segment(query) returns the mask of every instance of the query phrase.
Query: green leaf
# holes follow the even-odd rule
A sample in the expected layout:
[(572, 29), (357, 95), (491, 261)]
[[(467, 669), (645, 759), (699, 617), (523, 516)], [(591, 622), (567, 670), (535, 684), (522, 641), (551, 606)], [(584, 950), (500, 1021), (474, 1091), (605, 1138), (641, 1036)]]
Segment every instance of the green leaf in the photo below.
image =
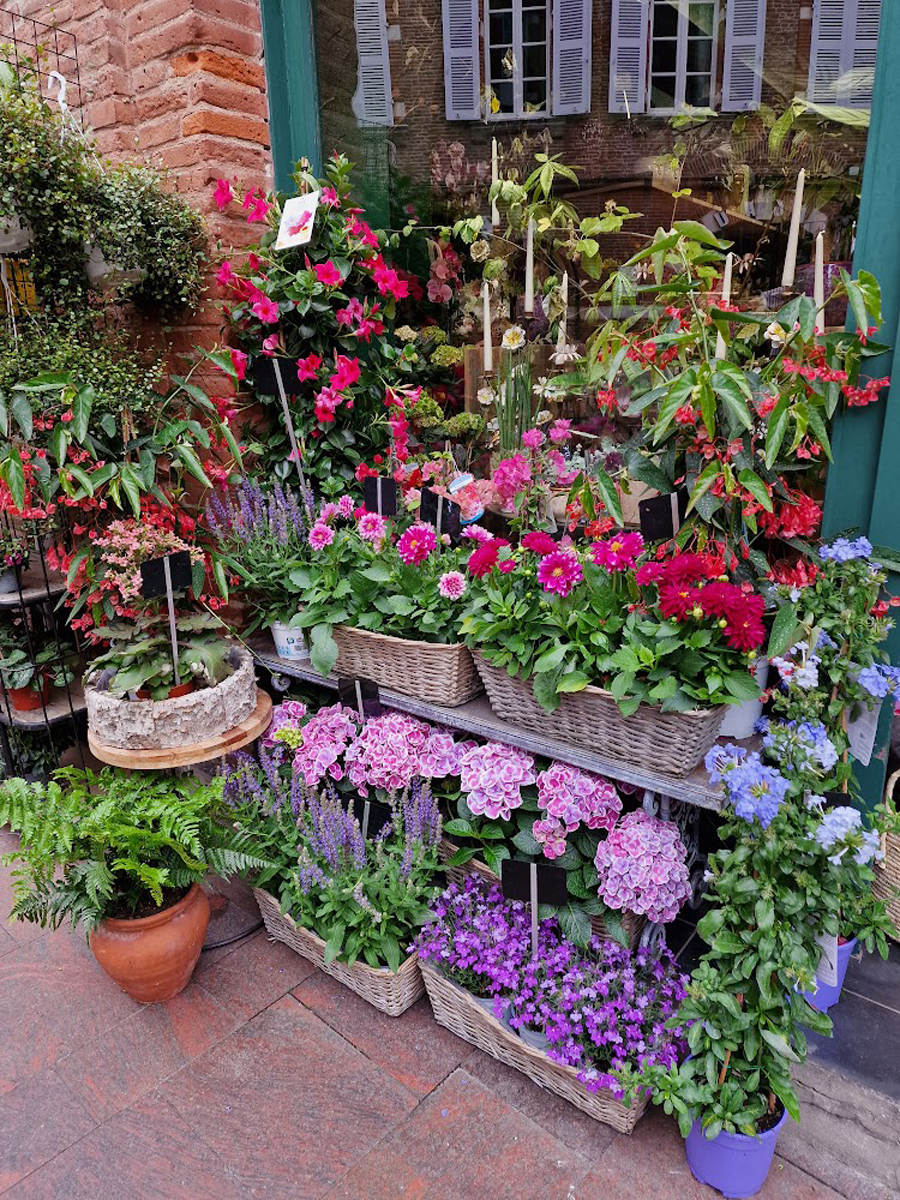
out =
[(590, 677), (582, 671), (575, 670), (564, 674), (560, 677), (557, 686), (557, 693), (574, 693), (582, 690), (590, 684)]
[(328, 625), (318, 625), (312, 628), (311, 639), (310, 659), (313, 666), (323, 677), (327, 677), (333, 669), (338, 657), (338, 648)]
[(10, 410), (26, 441), (30, 441), (33, 435), (33, 415), (31, 405), (26, 395), (22, 391), (14, 390), (10, 406)]
[[(94, 493), (94, 485), (91, 478), (81, 467), (69, 464), (66, 469), (71, 477), (77, 480), (86, 494), (91, 497)], [(139, 515), (139, 510), (135, 515)]]
[(790, 1061), (799, 1064), (801, 1060), (783, 1035), (772, 1030), (764, 1028), (760, 1030), (762, 1038), (766, 1041), (769, 1046), (779, 1054)]
[(526, 830), (520, 830), (512, 839), (514, 845), (521, 851), (526, 854), (533, 856), (538, 856), (542, 854), (543, 848), (541, 843), (537, 841), (531, 833)]
[(704, 225), (697, 221), (689, 220), (673, 221), (673, 229), (683, 236), (719, 250), (725, 251), (731, 246), (731, 242), (721, 241)]
[(564, 643), (542, 653), (535, 662), (533, 670), (537, 674), (551, 671), (560, 666), (565, 658), (568, 648)]
[(329, 931), (329, 935), (324, 948), (324, 959), (326, 963), (332, 962), (340, 953), (342, 949), (345, 931), (345, 927), (342, 923), (332, 927)]
[(363, 577), (375, 582), (387, 582), (391, 577), (390, 569), (384, 563), (375, 563), (360, 572)]
[(212, 485), (193, 449), (183, 443), (177, 443), (174, 448), (174, 452), (189, 472), (193, 476), (206, 487), (211, 489)]
[(76, 394), (72, 404), (73, 418), (72, 425), (74, 437), (79, 443), (83, 443), (88, 433), (90, 417), (94, 398), (94, 388), (88, 384), (81, 388)]
[(712, 385), (716, 393), (723, 402), (728, 412), (740, 426), (747, 430), (751, 429), (753, 423), (748, 404), (751, 394), (749, 385), (741, 372), (731, 364), (723, 363), (713, 374)]
[(669, 388), (667, 396), (660, 407), (658, 416), (654, 428), (654, 443), (658, 443), (674, 420), (675, 413), (688, 399), (697, 383), (697, 371), (693, 368), (689, 368), (674, 380)]
[(767, 468), (771, 469), (777, 459), (788, 425), (790, 417), (790, 399), (789, 395), (782, 395), (778, 401), (775, 407), (769, 416), (766, 437), (765, 461)]
[(769, 512), (773, 512), (773, 503), (763, 480), (751, 469), (747, 468), (739, 473), (738, 479), (741, 485), (749, 491), (760, 504)]
[(576, 945), (586, 947), (591, 939), (592, 931), (590, 918), (584, 911), (570, 904), (558, 911), (557, 915), (560, 927), (564, 936)]
[(767, 654), (770, 659), (782, 656), (792, 643), (797, 625), (797, 611), (795, 605), (786, 601), (778, 611), (774, 619), (767, 649)]
[(3, 465), (4, 477), (15, 505), (20, 511), (24, 506), (25, 498), (25, 478), (24, 467), (20, 452), (17, 446), (11, 445), (9, 449), (9, 454), (7, 460)]
[(720, 475), (720, 464), (716, 461), (711, 461), (696, 480), (687, 509), (688, 514), (695, 507), (698, 501), (709, 489)]
[(602, 467), (598, 466), (595, 469), (595, 478), (607, 512), (617, 523), (621, 527), (624, 523), (618, 491), (612, 479)]
[(472, 835), (475, 831), (473, 825), (469, 821), (459, 818), (455, 818), (443, 823), (443, 829), (444, 833), (454, 836), (467, 836)]
[(723, 682), (727, 691), (740, 702), (758, 700), (760, 693), (760, 688), (756, 681), (750, 674), (741, 672), (732, 672), (724, 676)]

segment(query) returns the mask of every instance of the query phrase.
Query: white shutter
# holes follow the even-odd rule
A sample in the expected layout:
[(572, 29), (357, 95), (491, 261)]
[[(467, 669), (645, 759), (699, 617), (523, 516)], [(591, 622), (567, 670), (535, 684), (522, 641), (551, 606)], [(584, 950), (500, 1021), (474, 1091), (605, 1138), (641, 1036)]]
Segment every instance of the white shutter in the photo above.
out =
[(592, 6), (592, 0), (554, 0), (552, 33), (553, 43), (552, 82), (554, 115), (564, 115), (590, 113), (591, 108)]
[(847, 9), (856, 6), (849, 0), (815, 0), (811, 41), (808, 98), (815, 103), (828, 104), (838, 104), (838, 91), (842, 70), (842, 51), (845, 23), (845, 13)]
[(845, 67), (846, 79), (845, 103), (852, 107), (867, 108), (871, 106), (881, 8), (881, 0), (856, 0), (856, 10), (854, 24), (854, 36)]
[(443, 37), (446, 116), (448, 120), (480, 120), (482, 116), (479, 57), (479, 0), (443, 0)]
[(721, 110), (728, 112), (739, 112), (758, 109), (760, 103), (765, 33), (766, 0), (727, 0), (725, 52)]
[(354, 19), (356, 35), (358, 63), (358, 78), (357, 89), (352, 102), (352, 109), (360, 124), (366, 126), (389, 126), (393, 124), (393, 107), (385, 0), (354, 0)]
[(647, 98), (647, 56), (649, 33), (649, 0), (612, 0), (609, 100), (609, 112), (645, 112)]

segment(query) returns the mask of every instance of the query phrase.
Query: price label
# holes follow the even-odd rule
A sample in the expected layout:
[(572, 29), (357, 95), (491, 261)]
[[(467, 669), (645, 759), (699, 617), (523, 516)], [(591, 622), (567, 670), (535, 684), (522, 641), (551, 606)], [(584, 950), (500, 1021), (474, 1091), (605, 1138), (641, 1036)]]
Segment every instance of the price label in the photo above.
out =
[(874, 747), (883, 702), (879, 701), (872, 710), (864, 709), (849, 722), (847, 731), (850, 745), (849, 747), (851, 755), (864, 766), (869, 765)]
[(825, 986), (834, 987), (838, 985), (838, 940), (836, 935), (822, 934), (815, 938), (821, 950), (821, 956), (816, 971), (819, 982)]
[(340, 677), (338, 681), (338, 690), (341, 703), (348, 707), (356, 709), (362, 721), (382, 715), (382, 706), (378, 686), (374, 681), (363, 678)]
[(392, 477), (367, 476), (364, 481), (364, 506), (366, 511), (376, 513), (384, 517), (394, 517), (397, 512), (397, 483)]

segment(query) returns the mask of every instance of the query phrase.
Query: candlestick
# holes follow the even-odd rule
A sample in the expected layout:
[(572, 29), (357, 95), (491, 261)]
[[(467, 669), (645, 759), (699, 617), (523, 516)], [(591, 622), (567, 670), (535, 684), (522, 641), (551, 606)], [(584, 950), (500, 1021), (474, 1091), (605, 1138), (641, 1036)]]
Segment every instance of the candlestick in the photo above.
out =
[(491, 323), (490, 292), (488, 281), (484, 281), (482, 287), (483, 317), (483, 367), (485, 375), (493, 372), (492, 336)]
[(782, 287), (786, 289), (792, 288), (794, 284), (801, 217), (802, 213), (805, 178), (805, 169), (801, 169), (798, 175), (795, 191), (793, 208), (782, 279)]
[[(498, 183), (499, 177), (499, 170), (498, 147), (497, 139), (493, 137), (492, 142), (491, 177), (492, 186)], [(500, 221), (498, 204), (495, 198), (491, 204), (491, 216), (492, 228), (494, 233), (498, 232), (499, 221)]]
[(526, 315), (531, 316), (534, 312), (534, 224), (533, 219), (529, 218), (526, 236), (525, 294), (524, 299), (524, 310)]
[(814, 302), (816, 307), (815, 330), (816, 334), (825, 334), (825, 294), (824, 271), (824, 232), (820, 232), (816, 237), (815, 242)]
[(564, 350), (568, 343), (567, 334), (568, 281), (568, 277), (567, 272), (563, 272), (560, 288), (560, 300), (562, 311), (558, 327), (557, 344), (557, 352)]
[[(730, 251), (726, 257), (723, 278), (721, 300), (722, 307), (730, 303), (732, 281), (733, 255)], [(717, 334), (715, 353), (715, 359), (724, 359), (727, 355), (725, 340), (720, 330)]]

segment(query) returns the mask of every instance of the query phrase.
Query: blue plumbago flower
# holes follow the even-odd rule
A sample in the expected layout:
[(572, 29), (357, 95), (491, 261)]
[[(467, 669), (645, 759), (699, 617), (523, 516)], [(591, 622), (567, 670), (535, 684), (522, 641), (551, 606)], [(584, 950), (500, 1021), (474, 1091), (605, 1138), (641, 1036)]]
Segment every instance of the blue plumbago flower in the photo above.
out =
[(766, 718), (760, 718), (755, 727), (756, 731), (763, 734), (763, 746), (771, 752), (770, 757), (782, 762), (789, 761), (795, 768), (812, 770), (817, 773), (821, 770), (830, 771), (837, 763), (839, 754), (828, 736), (827, 728), (820, 722), (794, 721), (771, 722)]
[(864, 829), (862, 817), (858, 810), (847, 805), (832, 808), (824, 814), (815, 834), (817, 843), (828, 853), (829, 862), (838, 866), (847, 854), (852, 854), (854, 862), (863, 866), (883, 857), (878, 833)]
[(867, 692), (876, 699), (882, 699), (891, 693), (896, 701), (900, 703), (900, 668), (886, 664), (877, 663), (863, 668), (857, 676), (857, 683)]
[(820, 550), (820, 555), (823, 560), (844, 563), (858, 559), (870, 559), (873, 548), (868, 539), (862, 536), (852, 541), (846, 538), (838, 538), (829, 546), (823, 546)]
[(757, 821), (766, 830), (776, 815), (790, 787), (789, 781), (777, 770), (764, 764), (760, 755), (730, 744), (723, 747), (715, 747), (707, 754), (706, 763), (712, 783), (722, 782), (736, 815), (750, 823)]

